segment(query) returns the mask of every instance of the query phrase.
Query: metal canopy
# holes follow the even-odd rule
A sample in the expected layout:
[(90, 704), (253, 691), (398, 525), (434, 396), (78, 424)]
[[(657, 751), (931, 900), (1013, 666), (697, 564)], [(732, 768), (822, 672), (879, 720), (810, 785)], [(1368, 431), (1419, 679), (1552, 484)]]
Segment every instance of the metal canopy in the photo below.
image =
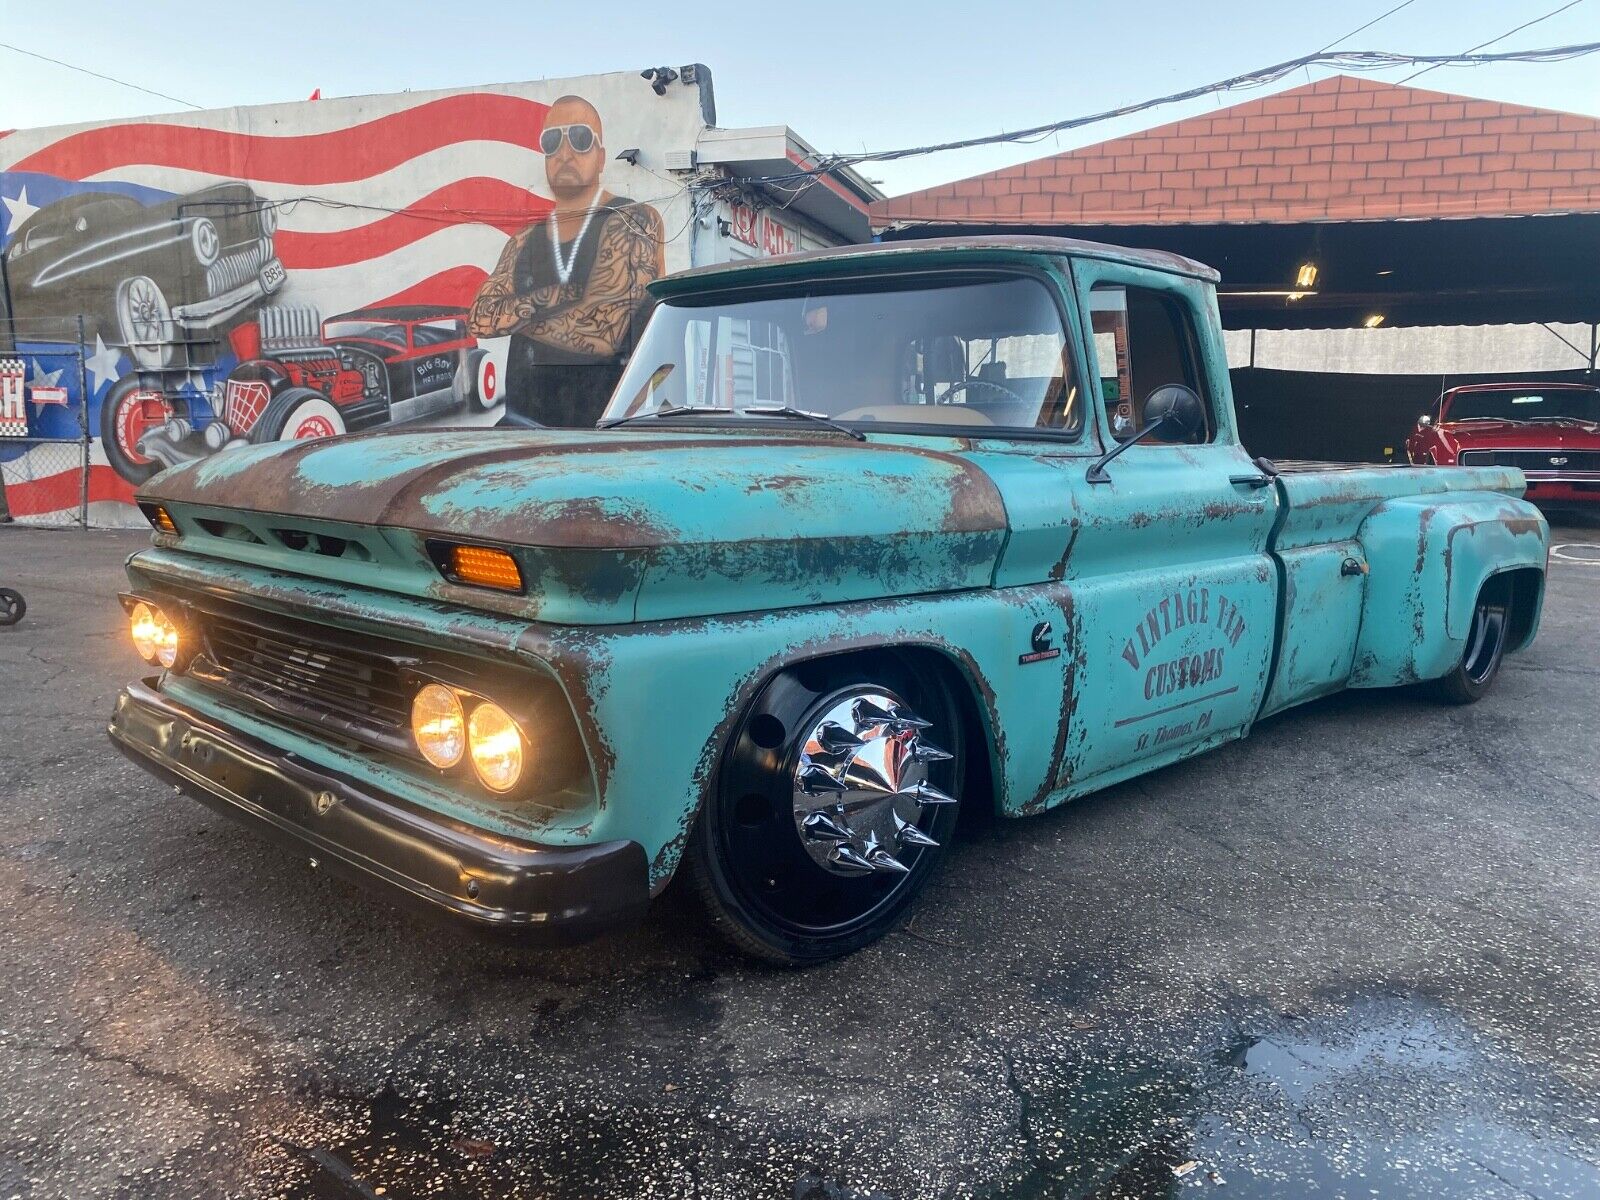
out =
[[(1224, 326), (1235, 329), (1316, 329), (1360, 327), (1370, 316), (1381, 315), (1383, 327), (1600, 321), (1600, 214), (1587, 213), (1509, 218), (1164, 226), (1076, 226), (1008, 227), (1008, 232), (1062, 235), (1180, 253), (1217, 268)], [(1298, 299), (1290, 299), (1301, 264), (1316, 264), (1316, 284)], [(936, 232), (957, 237), (993, 231), (991, 226), (940, 225)], [(903, 234), (885, 233), (885, 240), (934, 232), (926, 224)]]

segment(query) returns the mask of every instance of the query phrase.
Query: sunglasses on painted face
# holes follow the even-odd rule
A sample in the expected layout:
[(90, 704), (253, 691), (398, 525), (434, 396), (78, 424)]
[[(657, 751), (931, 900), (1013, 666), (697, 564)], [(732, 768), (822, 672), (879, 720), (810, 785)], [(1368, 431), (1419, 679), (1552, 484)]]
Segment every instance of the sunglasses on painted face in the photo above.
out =
[(571, 124), (563, 126), (548, 126), (541, 132), (540, 145), (542, 153), (547, 156), (557, 153), (564, 137), (568, 144), (575, 153), (582, 154), (591, 150), (597, 141), (594, 130), (586, 124)]

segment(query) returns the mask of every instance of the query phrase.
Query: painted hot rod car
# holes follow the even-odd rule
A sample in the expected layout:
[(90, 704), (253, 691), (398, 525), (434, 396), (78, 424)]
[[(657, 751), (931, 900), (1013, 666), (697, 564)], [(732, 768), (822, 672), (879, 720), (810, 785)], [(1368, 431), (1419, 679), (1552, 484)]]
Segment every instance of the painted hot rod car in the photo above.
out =
[(353, 311), (319, 322), (311, 308), (286, 306), (263, 311), (261, 326), (262, 357), (243, 363), (231, 372), (224, 387), (224, 417), (235, 436), (258, 442), (330, 436), (383, 424), (404, 424), (472, 404), (488, 409), (498, 401), (494, 363), (467, 330), (465, 309), (401, 306)]
[(1019, 817), (1243, 737), (1260, 718), (1333, 691), (1424, 683), (1450, 702), (1477, 701), (1539, 625), (1549, 531), (1514, 468), (1281, 470), (1239, 443), (1211, 270), (1180, 257), (1065, 240), (998, 237), (851, 248), (693, 271), (652, 284), (658, 304), (598, 430), (379, 432), (331, 441), (251, 447), (167, 471), (140, 494), (156, 543), (130, 560), (126, 605), (137, 651), (157, 669), (117, 698), (110, 738), (146, 769), (325, 866), (475, 924), (555, 938), (581, 936), (637, 915), (681, 870), (719, 929), (752, 955), (793, 964), (851, 952), (889, 931), (929, 880), (966, 804)]
[[(64, 321), (89, 313), (88, 336), (125, 344), (139, 369), (156, 370), (173, 365), (176, 347), (197, 334), (220, 334), (245, 317), (251, 307), (280, 290), (287, 275), (273, 248), (277, 212), (244, 183), (223, 183), (149, 205), (114, 191), (82, 191), (37, 210), (13, 233), (6, 254), (6, 272), (15, 309), (31, 319), (57, 317)], [(178, 365), (190, 365), (186, 354)]]
[(153, 385), (148, 371), (131, 375), (114, 386), (102, 405), (102, 439), (109, 461), (126, 477), (142, 483), (158, 470), (236, 445), (335, 436), (380, 425), (417, 421), (472, 405), (487, 409), (499, 403), (495, 362), (467, 331), (464, 309), (421, 306), (373, 308), (343, 314), (323, 321), (309, 305), (276, 305), (261, 309), (256, 326), (259, 353), (236, 366), (214, 390), (208, 414), (200, 414), (184, 396)]

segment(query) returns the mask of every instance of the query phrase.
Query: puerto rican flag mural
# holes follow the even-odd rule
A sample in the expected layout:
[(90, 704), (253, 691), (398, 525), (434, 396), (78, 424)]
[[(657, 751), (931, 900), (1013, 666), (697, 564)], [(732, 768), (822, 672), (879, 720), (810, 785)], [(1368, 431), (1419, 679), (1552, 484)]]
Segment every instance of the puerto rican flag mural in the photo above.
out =
[[(0, 438), (0, 464), (10, 510), (22, 518), (77, 512), (82, 478), (62, 446), (38, 440), (92, 436), (88, 493), (93, 524), (140, 524), (133, 493), (155, 471), (248, 441), (323, 436), (390, 423), (492, 424), (501, 416), (507, 337), (473, 335), (473, 304), (513, 238), (546, 220), (555, 202), (543, 147), (570, 154), (587, 145), (606, 195), (630, 195), (658, 212), (666, 229), (687, 223), (687, 191), (664, 174), (602, 152), (605, 146), (642, 149), (641, 160), (660, 165), (664, 150), (692, 147), (703, 125), (698, 94), (682, 87), (660, 97), (637, 72), (475, 90), (337, 99), (0, 134), (0, 240), (5, 292), (0, 309), (0, 359), (21, 360), (29, 439)], [(549, 108), (564, 95), (595, 114), (545, 137)], [(665, 244), (666, 270), (687, 265), (687, 248)]]

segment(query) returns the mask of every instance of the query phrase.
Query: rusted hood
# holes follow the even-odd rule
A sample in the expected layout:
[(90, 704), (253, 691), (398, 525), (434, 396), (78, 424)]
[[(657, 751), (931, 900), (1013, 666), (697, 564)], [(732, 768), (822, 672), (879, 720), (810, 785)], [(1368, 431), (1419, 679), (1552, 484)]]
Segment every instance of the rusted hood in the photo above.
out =
[[(1005, 509), (989, 476), (957, 454), (891, 441), (857, 442), (828, 435), (566, 431), (441, 430), (404, 432), (231, 450), (157, 476), (140, 497), (175, 506), (233, 510), (526, 548), (530, 616), (579, 621), (638, 619), (871, 598), (986, 584), (1006, 531)], [(228, 555), (231, 547), (203, 545), (197, 533), (193, 549)], [(316, 573), (316, 563), (295, 562), (295, 569)]]

